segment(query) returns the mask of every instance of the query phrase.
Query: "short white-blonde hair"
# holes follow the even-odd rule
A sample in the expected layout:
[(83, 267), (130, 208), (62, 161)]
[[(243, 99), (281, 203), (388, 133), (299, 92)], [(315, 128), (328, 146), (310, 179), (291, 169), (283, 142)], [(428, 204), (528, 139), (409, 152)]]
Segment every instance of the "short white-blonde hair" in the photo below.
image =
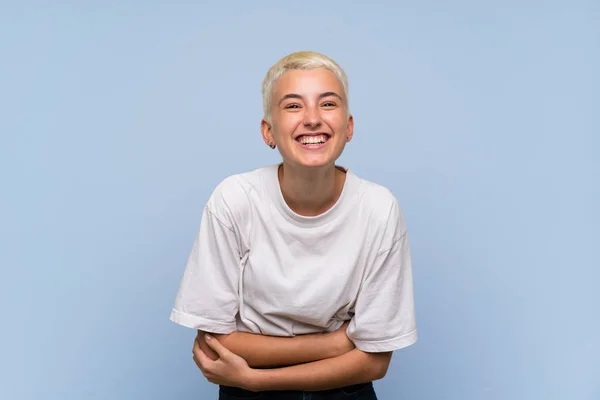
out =
[(310, 51), (298, 51), (290, 54), (282, 58), (269, 69), (263, 81), (262, 88), (263, 110), (265, 119), (270, 122), (273, 90), (276, 82), (285, 72), (292, 70), (308, 70), (322, 68), (326, 69), (335, 74), (342, 86), (347, 115), (349, 115), (348, 82), (347, 76), (343, 69), (332, 59), (323, 54)]

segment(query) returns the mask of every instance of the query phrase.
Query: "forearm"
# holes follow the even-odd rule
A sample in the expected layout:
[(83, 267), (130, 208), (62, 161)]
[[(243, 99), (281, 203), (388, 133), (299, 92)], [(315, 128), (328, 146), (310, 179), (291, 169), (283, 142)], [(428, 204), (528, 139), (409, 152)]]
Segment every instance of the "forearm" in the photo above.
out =
[(391, 352), (385, 353), (366, 353), (355, 349), (340, 356), (300, 365), (274, 369), (254, 370), (251, 380), (248, 384), (248, 388), (255, 391), (280, 390), (297, 390), (312, 391), (333, 389), (355, 384), (368, 382), (383, 378), (387, 372), (387, 368), (391, 359)]
[[(227, 349), (245, 359), (249, 366), (253, 368), (269, 368), (296, 365), (338, 356), (352, 349), (343, 347), (333, 334), (325, 333), (319, 334), (301, 335), (293, 337), (278, 337), (242, 332), (235, 332), (228, 335), (214, 335)], [(204, 343), (200, 343), (203, 349), (208, 348)], [(204, 340), (202, 335), (198, 339)], [(217, 358), (214, 353), (212, 358)]]

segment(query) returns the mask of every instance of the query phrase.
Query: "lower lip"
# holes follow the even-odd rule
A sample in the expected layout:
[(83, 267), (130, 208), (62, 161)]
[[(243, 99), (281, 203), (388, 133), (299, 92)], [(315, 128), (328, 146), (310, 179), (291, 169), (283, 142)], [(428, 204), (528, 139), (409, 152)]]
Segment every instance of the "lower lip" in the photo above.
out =
[(305, 145), (297, 141), (296, 142), (302, 149), (307, 150), (318, 150), (322, 148), (328, 143), (330, 139), (329, 139), (323, 143), (317, 144), (313, 144)]

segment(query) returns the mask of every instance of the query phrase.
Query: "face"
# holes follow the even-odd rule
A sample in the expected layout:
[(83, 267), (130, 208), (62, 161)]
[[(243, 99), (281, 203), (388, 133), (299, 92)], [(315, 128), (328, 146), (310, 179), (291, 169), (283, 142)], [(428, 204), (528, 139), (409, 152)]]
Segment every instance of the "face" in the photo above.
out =
[(285, 162), (296, 167), (324, 167), (333, 165), (342, 153), (346, 143), (351, 140), (353, 133), (353, 118), (347, 115), (346, 101), (341, 84), (333, 72), (325, 69), (313, 69), (311, 70), (292, 70), (287, 72), (278, 79), (273, 88), (271, 110), (271, 124), (263, 119), (261, 126), (263, 138), (267, 144), (272, 143), (276, 144)]

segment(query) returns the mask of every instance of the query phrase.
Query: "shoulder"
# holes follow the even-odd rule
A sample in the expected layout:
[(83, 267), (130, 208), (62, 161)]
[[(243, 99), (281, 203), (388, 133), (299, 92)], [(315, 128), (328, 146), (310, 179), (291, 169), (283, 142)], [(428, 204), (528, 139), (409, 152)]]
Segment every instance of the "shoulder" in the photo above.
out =
[(358, 178), (361, 183), (361, 204), (372, 213), (373, 216), (379, 220), (388, 221), (390, 217), (395, 218), (403, 216), (400, 204), (397, 198), (390, 189), (380, 184), (362, 178)]
[(359, 178), (361, 182), (363, 200), (368, 206), (381, 211), (382, 207), (388, 210), (398, 203), (397, 199), (394, 195), (391, 190), (384, 186), (365, 179)]
[(406, 227), (404, 215), (400, 203), (397, 198), (390, 189), (382, 185), (359, 177), (360, 183), (360, 202), (361, 212), (369, 214), (369, 224), (378, 230), (389, 241), (395, 241), (405, 233)]
[(269, 172), (272, 167), (268, 166), (246, 172), (230, 175), (225, 178), (215, 187), (210, 196), (206, 206), (213, 214), (234, 218), (243, 216), (250, 208), (250, 200), (256, 193), (260, 193), (264, 178)]

